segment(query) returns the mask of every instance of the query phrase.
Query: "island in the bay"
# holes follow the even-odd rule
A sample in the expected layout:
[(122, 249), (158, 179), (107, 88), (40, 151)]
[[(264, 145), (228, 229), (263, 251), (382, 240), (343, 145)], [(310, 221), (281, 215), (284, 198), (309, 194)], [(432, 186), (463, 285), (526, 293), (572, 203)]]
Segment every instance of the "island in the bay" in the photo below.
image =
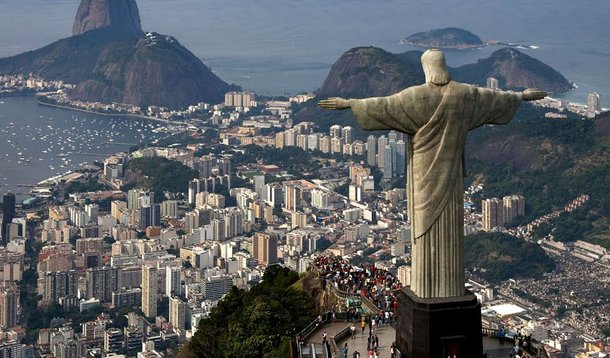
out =
[(522, 48), (537, 48), (533, 45), (528, 45), (511, 43), (495, 40), (483, 41), (480, 37), (469, 31), (461, 28), (451, 27), (436, 29), (415, 33), (401, 40), (401, 44), (417, 47), (426, 48), (457, 49), (465, 49), (478, 48), (493, 45), (498, 45)]

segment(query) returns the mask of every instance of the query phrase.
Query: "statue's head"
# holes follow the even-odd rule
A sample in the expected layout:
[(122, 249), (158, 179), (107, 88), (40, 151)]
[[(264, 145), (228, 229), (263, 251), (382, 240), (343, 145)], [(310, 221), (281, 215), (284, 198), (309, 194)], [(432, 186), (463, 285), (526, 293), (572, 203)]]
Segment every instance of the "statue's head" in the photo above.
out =
[(425, 51), (421, 58), (422, 65), (424, 70), (426, 83), (432, 83), (436, 85), (443, 85), (447, 84), (451, 80), (446, 64), (444, 54), (440, 50), (436, 49), (430, 49)]

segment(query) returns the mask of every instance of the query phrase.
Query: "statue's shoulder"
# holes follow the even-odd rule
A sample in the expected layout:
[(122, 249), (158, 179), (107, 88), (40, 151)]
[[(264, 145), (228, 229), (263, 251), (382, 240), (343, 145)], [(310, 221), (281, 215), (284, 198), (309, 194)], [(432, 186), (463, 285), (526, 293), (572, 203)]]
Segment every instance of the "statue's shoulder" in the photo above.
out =
[(409, 96), (411, 97), (416, 96), (423, 95), (430, 92), (429, 84), (425, 83), (421, 85), (412, 86), (407, 88), (406, 88), (399, 92), (397, 93), (400, 95)]

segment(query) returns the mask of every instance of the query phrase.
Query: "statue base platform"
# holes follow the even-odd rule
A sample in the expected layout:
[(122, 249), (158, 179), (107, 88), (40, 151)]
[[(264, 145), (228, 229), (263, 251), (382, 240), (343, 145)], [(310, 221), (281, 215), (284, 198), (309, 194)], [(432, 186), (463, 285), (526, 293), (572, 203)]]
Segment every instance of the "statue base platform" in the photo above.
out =
[(481, 321), (481, 307), (476, 297), (467, 290), (463, 296), (444, 298), (418, 298), (409, 288), (403, 288), (398, 296), (398, 320), (396, 330), (396, 346), (404, 358), (471, 358), (482, 357), (483, 353)]

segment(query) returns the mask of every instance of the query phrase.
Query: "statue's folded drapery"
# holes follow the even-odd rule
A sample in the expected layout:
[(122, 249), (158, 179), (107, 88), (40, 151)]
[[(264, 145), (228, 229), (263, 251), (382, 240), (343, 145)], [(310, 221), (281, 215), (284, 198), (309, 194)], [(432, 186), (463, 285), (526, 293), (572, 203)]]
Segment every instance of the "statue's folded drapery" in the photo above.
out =
[(365, 130), (393, 129), (409, 134), (409, 141), (407, 176), (408, 212), (412, 227), (412, 274), (411, 289), (420, 297), (448, 297), (464, 295), (463, 231), (463, 155), (467, 132), (484, 124), (507, 124), (511, 119), (522, 101), (522, 93), (496, 91), (451, 81), (441, 86), (430, 83), (408, 88), (392, 96), (349, 101), (350, 105), (357, 119)]

